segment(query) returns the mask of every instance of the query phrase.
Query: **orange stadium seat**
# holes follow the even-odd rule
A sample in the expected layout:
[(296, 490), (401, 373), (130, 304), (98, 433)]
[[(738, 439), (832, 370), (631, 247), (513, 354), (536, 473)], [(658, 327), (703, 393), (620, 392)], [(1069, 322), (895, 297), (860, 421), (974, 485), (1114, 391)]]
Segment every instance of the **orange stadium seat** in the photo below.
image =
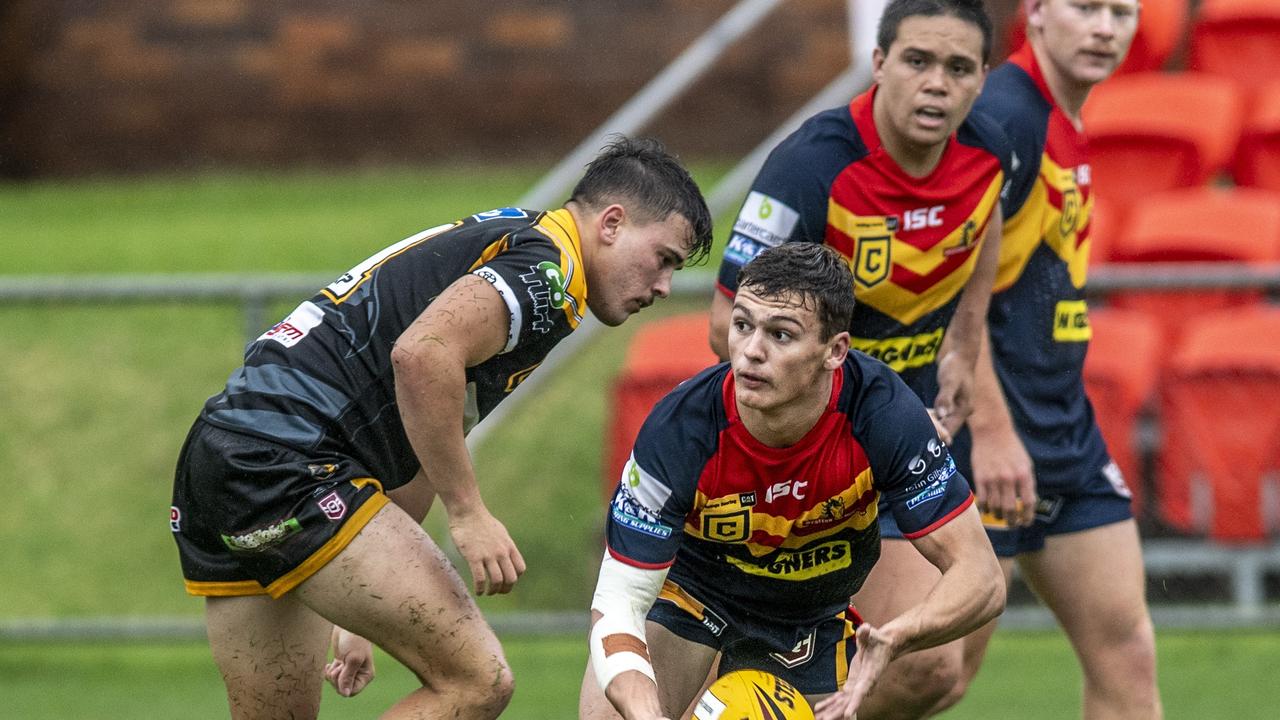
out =
[(718, 362), (708, 343), (709, 318), (706, 313), (693, 313), (658, 320), (644, 324), (631, 340), (621, 373), (613, 383), (608, 455), (603, 482), (606, 497), (612, 496), (631, 451), (636, 435), (652, 407), (674, 387), (703, 369)]
[[(1194, 188), (1165, 192), (1148, 198), (1134, 207), (1123, 234), (1116, 237), (1111, 253), (1113, 261), (1127, 263), (1171, 262), (1217, 262), (1224, 261), (1264, 263), (1280, 260), (1280, 196), (1261, 190), (1242, 188), (1229, 189)], [(1114, 294), (1110, 299), (1115, 306), (1144, 311), (1160, 321), (1165, 331), (1165, 341), (1173, 346), (1188, 318), (1214, 309), (1257, 303), (1262, 299), (1261, 291), (1197, 290), (1193, 291), (1127, 291)]]
[(1273, 0), (1202, 0), (1197, 17), (1192, 27), (1189, 48), (1189, 68), (1238, 80), (1251, 88), (1274, 79), (1276, 70), (1280, 65), (1280, 4)]
[(1173, 74), (1145, 73), (1111, 79), (1093, 90), (1084, 109), (1084, 123), (1089, 140), (1094, 191), (1112, 202), (1130, 205), (1136, 200), (1162, 190), (1202, 185), (1228, 166), (1239, 140), (1243, 113), (1243, 98), (1233, 81), (1209, 75), (1190, 73)]
[(1264, 188), (1273, 191), (1280, 191), (1280, 80), (1259, 87), (1255, 93), (1252, 108), (1246, 118), (1242, 138), (1236, 156), (1233, 174), (1236, 182), (1242, 185)]
[(1163, 435), (1157, 468), (1157, 489), (1162, 516), (1175, 527), (1225, 541), (1258, 541), (1280, 529), (1280, 308), (1273, 305), (1212, 314), (1193, 321), (1181, 346), (1173, 353), (1170, 371), (1163, 382), (1161, 409)]
[[(1152, 71), (1162, 69), (1180, 44), (1189, 24), (1189, 0), (1143, 0), (1141, 20), (1129, 53), (1116, 74)], [(1019, 2), (1019, 10), (1011, 19), (1006, 36), (1007, 49), (1011, 52), (1021, 46), (1025, 38), (1025, 6)]]
[(1147, 484), (1143, 475), (1142, 457), (1136, 444), (1138, 424), (1154, 393), (1159, 372), (1159, 358), (1162, 348), (1161, 332), (1158, 324), (1143, 313), (1109, 308), (1090, 309), (1089, 316), (1092, 334), (1084, 367), (1084, 382), (1097, 420), (1112, 457), (1120, 468), (1133, 494), (1134, 513), (1141, 513)]

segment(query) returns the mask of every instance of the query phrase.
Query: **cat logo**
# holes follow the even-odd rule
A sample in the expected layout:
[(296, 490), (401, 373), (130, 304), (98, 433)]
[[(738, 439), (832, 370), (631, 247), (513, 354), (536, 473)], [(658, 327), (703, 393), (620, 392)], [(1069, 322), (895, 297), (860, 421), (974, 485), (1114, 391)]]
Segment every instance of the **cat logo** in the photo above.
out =
[(751, 512), (745, 509), (741, 511), (723, 514), (703, 514), (702, 519), (702, 533), (706, 539), (723, 542), (743, 542), (748, 538), (750, 529), (749, 517)]
[(1063, 238), (1069, 237), (1077, 230), (1081, 209), (1081, 200), (1079, 191), (1074, 187), (1067, 187), (1062, 194), (1062, 205), (1059, 232)]
[(854, 272), (855, 277), (859, 284), (865, 287), (873, 287), (888, 278), (891, 266), (890, 258), (891, 236), (885, 236), (864, 237), (858, 239)]

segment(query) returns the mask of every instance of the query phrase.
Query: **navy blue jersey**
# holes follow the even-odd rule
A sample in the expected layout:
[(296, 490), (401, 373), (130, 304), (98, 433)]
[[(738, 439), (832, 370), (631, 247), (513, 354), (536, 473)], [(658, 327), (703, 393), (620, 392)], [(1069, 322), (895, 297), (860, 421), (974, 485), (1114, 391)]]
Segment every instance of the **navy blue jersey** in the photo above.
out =
[(836, 616), (860, 586), (879, 556), (878, 502), (882, 497), (908, 538), (921, 537), (958, 516), (973, 500), (946, 447), (939, 440), (922, 403), (888, 367), (858, 352), (851, 352), (842, 367), (834, 371), (832, 392), (827, 410), (802, 440), (787, 448), (769, 448), (750, 435), (737, 414), (733, 377), (727, 363), (711, 367), (675, 389), (654, 408), (641, 429), (611, 505), (606, 534), (609, 552), (619, 561), (641, 568), (670, 568), (669, 579), (694, 596), (736, 615), (805, 624)]
[[(1083, 365), (1091, 332), (1084, 292), (1090, 243), (1091, 181), (1085, 136), (1055, 104), (1028, 44), (990, 74), (976, 108), (999, 120), (1013, 145), (1018, 161), (1011, 188), (1020, 209), (1005, 218), (998, 273), (988, 319), (995, 366), (1015, 425), (1034, 463), (1039, 491), (1045, 495), (1073, 486), (1094, 475), (1110, 461), (1083, 386)], [(967, 443), (958, 439), (956, 452), (963, 466), (967, 466)]]
[(955, 311), (961, 291), (973, 272), (989, 224), (1001, 197), (1012, 154), (997, 124), (979, 114), (969, 116), (950, 139), (936, 169), (923, 179), (908, 176), (881, 145), (873, 117), (874, 87), (845, 106), (814, 115), (773, 150), (758, 175), (736, 221), (720, 267), (719, 290), (729, 296), (736, 294), (738, 270), (765, 248), (789, 241), (824, 243), (844, 255), (854, 273), (857, 304), (850, 328), (853, 347), (889, 364), (928, 405), (937, 394), (936, 361), (945, 330)]
[(467, 389), (463, 432), (468, 431), (531, 373), (557, 343), (577, 327), (586, 308), (587, 290), (578, 231), (568, 210), (540, 213), (507, 208), (478, 214), (416, 234), (373, 255), (315, 295), (246, 348), (244, 365), (232, 373), (224, 391), (208, 400), (200, 417), (217, 427), (262, 437), (304, 452), (327, 450), (356, 458), (389, 489), (408, 483), (420, 466), (402, 425), (396, 399), (391, 351), (397, 339), (444, 289), (470, 272), (492, 283), (508, 306), (509, 318), (507, 346), (497, 355), (466, 371)]

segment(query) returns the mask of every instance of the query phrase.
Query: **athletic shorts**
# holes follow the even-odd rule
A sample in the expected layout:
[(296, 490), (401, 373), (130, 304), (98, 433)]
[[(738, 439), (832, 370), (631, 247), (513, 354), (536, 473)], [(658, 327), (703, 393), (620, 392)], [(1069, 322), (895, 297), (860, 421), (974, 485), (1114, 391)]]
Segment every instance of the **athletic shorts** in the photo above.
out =
[(230, 432), (197, 419), (181, 451), (176, 472), (170, 526), (177, 543), (187, 592), (199, 596), (234, 596), (267, 594), (277, 598), (294, 588), (342, 551), (388, 500), (379, 483), (353, 459), (334, 455), (310, 455), (261, 438)]
[[(983, 512), (982, 521), (998, 557), (1010, 557), (1043, 549), (1046, 536), (1082, 531), (1132, 519), (1131, 497), (1122, 481), (1116, 482), (1120, 471), (1113, 461), (1109, 463), (1070, 492), (1042, 497), (1038, 501), (1034, 523), (1028, 527), (1010, 529), (1005, 522)], [(905, 539), (891, 514), (881, 504), (878, 519), (882, 539)]]
[(814, 626), (803, 627), (760, 620), (729, 619), (726, 613), (717, 612), (691, 596), (682, 588), (667, 579), (647, 618), (682, 638), (718, 650), (721, 654), (718, 670), (719, 676), (741, 668), (767, 671), (789, 682), (806, 695), (834, 693), (845, 683), (856, 648), (854, 632), (861, 620), (851, 607)]

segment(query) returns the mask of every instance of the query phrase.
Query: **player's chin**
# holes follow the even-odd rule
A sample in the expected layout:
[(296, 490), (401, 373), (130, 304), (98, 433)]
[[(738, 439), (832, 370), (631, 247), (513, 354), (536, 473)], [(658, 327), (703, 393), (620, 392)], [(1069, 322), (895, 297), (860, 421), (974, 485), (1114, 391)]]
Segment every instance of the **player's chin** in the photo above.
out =
[(598, 303), (594, 304), (588, 303), (588, 306), (595, 317), (603, 324), (610, 327), (615, 327), (620, 325), (639, 310), (638, 304), (632, 309), (615, 307), (610, 303)]

